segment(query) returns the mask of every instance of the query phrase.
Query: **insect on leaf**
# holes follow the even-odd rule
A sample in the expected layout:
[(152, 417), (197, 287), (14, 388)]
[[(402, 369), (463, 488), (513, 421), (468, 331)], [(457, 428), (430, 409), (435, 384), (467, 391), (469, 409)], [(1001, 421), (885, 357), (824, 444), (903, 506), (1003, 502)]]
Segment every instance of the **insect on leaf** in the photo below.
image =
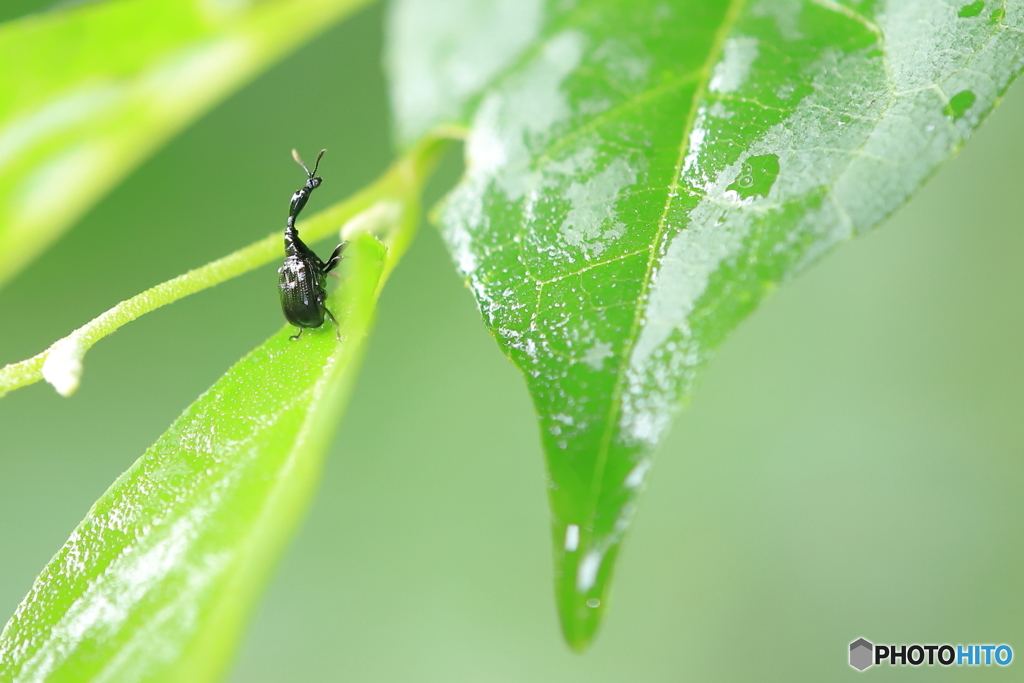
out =
[(240, 361), (179, 417), (167, 432), (102, 496), (40, 576), (0, 636), (0, 681), (210, 681), (218, 679), (267, 575), (303, 510), (318, 477), (320, 460), (332, 436), (358, 366), (363, 340), (370, 326), (385, 259), (383, 245), (365, 233), (351, 242), (338, 308), (341, 342), (329, 324), (292, 342), (293, 327), (287, 326)]

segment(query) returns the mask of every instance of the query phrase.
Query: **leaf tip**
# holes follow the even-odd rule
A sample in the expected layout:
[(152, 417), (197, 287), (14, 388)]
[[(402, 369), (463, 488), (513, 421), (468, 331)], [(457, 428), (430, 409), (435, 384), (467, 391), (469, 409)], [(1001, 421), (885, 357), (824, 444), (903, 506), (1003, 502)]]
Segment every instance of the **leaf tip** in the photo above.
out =
[(583, 653), (590, 647), (601, 625), (607, 602), (611, 568), (614, 562), (615, 550), (588, 544), (585, 538), (581, 544), (575, 524), (570, 524), (566, 529), (564, 545), (556, 551), (556, 595), (563, 636), (567, 644), (574, 652)]
[(578, 654), (582, 654), (589, 649), (595, 638), (602, 621), (604, 606), (603, 602), (600, 598), (580, 596), (560, 604), (560, 619), (564, 639), (571, 650)]

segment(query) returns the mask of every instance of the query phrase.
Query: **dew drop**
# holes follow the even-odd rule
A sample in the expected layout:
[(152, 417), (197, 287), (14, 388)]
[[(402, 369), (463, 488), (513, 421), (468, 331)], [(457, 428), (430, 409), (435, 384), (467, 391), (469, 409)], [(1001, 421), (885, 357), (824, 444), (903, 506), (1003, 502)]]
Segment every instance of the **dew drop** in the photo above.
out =
[(591, 608), (595, 608), (600, 607), (601, 603), (600, 599), (596, 598), (591, 598), (586, 601), (587, 607)]

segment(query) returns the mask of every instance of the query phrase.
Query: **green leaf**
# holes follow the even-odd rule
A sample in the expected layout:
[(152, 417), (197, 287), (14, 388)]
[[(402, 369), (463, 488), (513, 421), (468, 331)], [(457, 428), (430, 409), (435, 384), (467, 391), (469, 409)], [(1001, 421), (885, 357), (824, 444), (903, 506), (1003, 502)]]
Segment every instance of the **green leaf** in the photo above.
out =
[[(295, 328), (287, 326), (236, 364), (208, 392), (199, 398), (140, 459), (107, 490), (40, 576), (0, 635), (0, 680), (21, 683), (41, 681), (179, 681), (191, 683), (218, 680), (271, 567), (306, 506), (318, 477), (320, 461), (347, 399), (382, 286), (410, 243), (419, 217), (420, 193), (445, 147), (440, 140), (425, 140), (362, 192), (301, 224), (310, 238), (325, 236), (324, 224), (345, 217), (342, 231), (349, 243), (341, 268), (341, 286), (327, 299), (339, 323), (337, 336), (329, 323), (292, 341)], [(192, 273), (194, 281), (177, 279), (151, 290), (154, 301), (141, 301), (124, 314), (114, 313), (114, 328), (153, 308), (251, 268), (265, 250), (263, 241)]]
[(369, 327), (384, 262), (384, 246), (365, 233), (350, 245), (337, 314), (343, 341), (339, 343), (330, 325), (306, 333), (297, 343), (288, 339), (295, 329), (286, 327), (235, 365), (204, 395), (104, 494), (40, 576), (0, 637), (0, 679), (7, 681), (210, 681), (219, 677), (252, 604), (282, 546), (304, 508), (349, 389), (362, 344)]
[[(0, 399), (11, 391), (46, 378), (62, 396), (69, 396), (77, 390), (82, 377), (84, 356), (95, 343), (137, 318), (158, 308), (238, 276), (259, 266), (280, 259), (282, 255), (282, 235), (277, 230), (263, 239), (224, 257), (157, 285), (114, 306), (33, 357), (0, 367)], [(342, 239), (356, 232), (387, 228), (393, 221), (393, 215), (407, 203), (419, 201), (409, 192), (417, 192), (418, 185), (429, 176), (443, 147), (439, 139), (426, 139), (424, 143), (397, 160), (379, 179), (351, 197), (300, 221), (296, 226), (305, 240), (312, 243), (335, 232), (338, 225), (343, 225)], [(411, 235), (400, 231), (386, 236), (397, 253), (403, 252)]]
[(800, 271), (834, 245), (877, 224), (905, 200), (972, 132), (1024, 66), (1024, 1), (956, 4), (926, 0), (731, 0), (582, 0), (578, 3), (492, 0), (467, 11), (441, 11), (440, 0), (400, 0), (392, 9), (389, 59), (398, 132), (406, 144), (437, 124), (468, 125), (467, 174), (439, 212), (444, 236), (499, 345), (524, 374), (538, 414), (548, 467), (558, 607), (566, 639), (577, 650), (591, 642), (606, 606), (612, 569), (655, 449), (694, 387), (700, 369), (730, 330), (782, 281)]
[(270, 0), (263, 2), (225, 2), (205, 0), (138, 0), (131, 2), (96, 2), (72, 9), (34, 15), (0, 25), (0, 201), (0, 286), (40, 253), (100, 197), (173, 134), (285, 52), (368, 0)]

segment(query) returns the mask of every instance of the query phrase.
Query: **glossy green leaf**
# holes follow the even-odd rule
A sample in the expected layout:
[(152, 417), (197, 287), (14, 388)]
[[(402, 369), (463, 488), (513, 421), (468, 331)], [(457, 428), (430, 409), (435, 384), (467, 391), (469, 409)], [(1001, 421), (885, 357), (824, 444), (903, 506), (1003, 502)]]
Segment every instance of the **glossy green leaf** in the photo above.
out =
[(0, 285), (16, 274), (109, 189), (169, 137), (277, 57), (368, 0), (187, 0), (133, 0), (89, 3), (79, 7), (29, 16), (0, 25), (0, 186)]
[[(36, 355), (19, 362), (0, 367), (0, 399), (11, 391), (45, 379), (62, 395), (69, 396), (77, 390), (83, 373), (85, 354), (95, 343), (146, 313), (240, 275), (267, 263), (280, 260), (282, 253), (282, 236), (278, 230), (263, 239), (233, 253), (150, 288), (114, 306)], [(349, 198), (298, 222), (297, 227), (305, 240), (311, 244), (335, 232), (338, 225), (344, 225), (342, 237), (388, 222), (402, 205), (416, 200), (409, 193), (429, 175), (443, 146), (438, 139), (426, 139), (424, 143), (397, 160), (380, 178)], [(389, 236), (394, 251), (402, 253), (411, 235), (401, 231)]]
[[(419, 215), (419, 195), (444, 147), (438, 140), (427, 140), (394, 163), (380, 180), (353, 197), (303, 223), (309, 236), (324, 235), (324, 224), (345, 217), (342, 233), (349, 242), (337, 290), (328, 300), (340, 325), (305, 331), (300, 341), (288, 339), (296, 331), (289, 325), (242, 360), (191, 406), (149, 450), (102, 496), (36, 582), (0, 635), (0, 680), (22, 683), (41, 681), (213, 681), (219, 677), (271, 566), (309, 500), (323, 454), (350, 389), (382, 285), (410, 243)], [(124, 314), (113, 313), (115, 327), (150, 309), (262, 262), (264, 240), (229, 257), (156, 288)]]
[(100, 499), (39, 577), (0, 637), (0, 681), (206, 681), (218, 679), (249, 610), (283, 544), (305, 506), (353, 378), (362, 342), (370, 323), (384, 261), (384, 246), (366, 233), (351, 245), (337, 312), (343, 341), (339, 342), (331, 325), (305, 333), (297, 343), (288, 338), (295, 331), (289, 325), (240, 361), (191, 407)]
[(701, 367), (730, 330), (776, 287), (836, 244), (873, 226), (903, 202), (971, 133), (1024, 66), (1024, 1), (970, 3), (929, 0), (549, 0), (491, 0), (482, 3), (400, 0), (392, 12), (389, 61), (399, 135), (406, 144), (439, 123), (468, 126), (467, 174), (439, 212), (444, 236), (500, 347), (524, 373), (537, 411), (548, 465), (558, 607), (567, 641), (576, 649), (589, 644), (605, 609), (613, 566), (656, 447), (692, 390)]

